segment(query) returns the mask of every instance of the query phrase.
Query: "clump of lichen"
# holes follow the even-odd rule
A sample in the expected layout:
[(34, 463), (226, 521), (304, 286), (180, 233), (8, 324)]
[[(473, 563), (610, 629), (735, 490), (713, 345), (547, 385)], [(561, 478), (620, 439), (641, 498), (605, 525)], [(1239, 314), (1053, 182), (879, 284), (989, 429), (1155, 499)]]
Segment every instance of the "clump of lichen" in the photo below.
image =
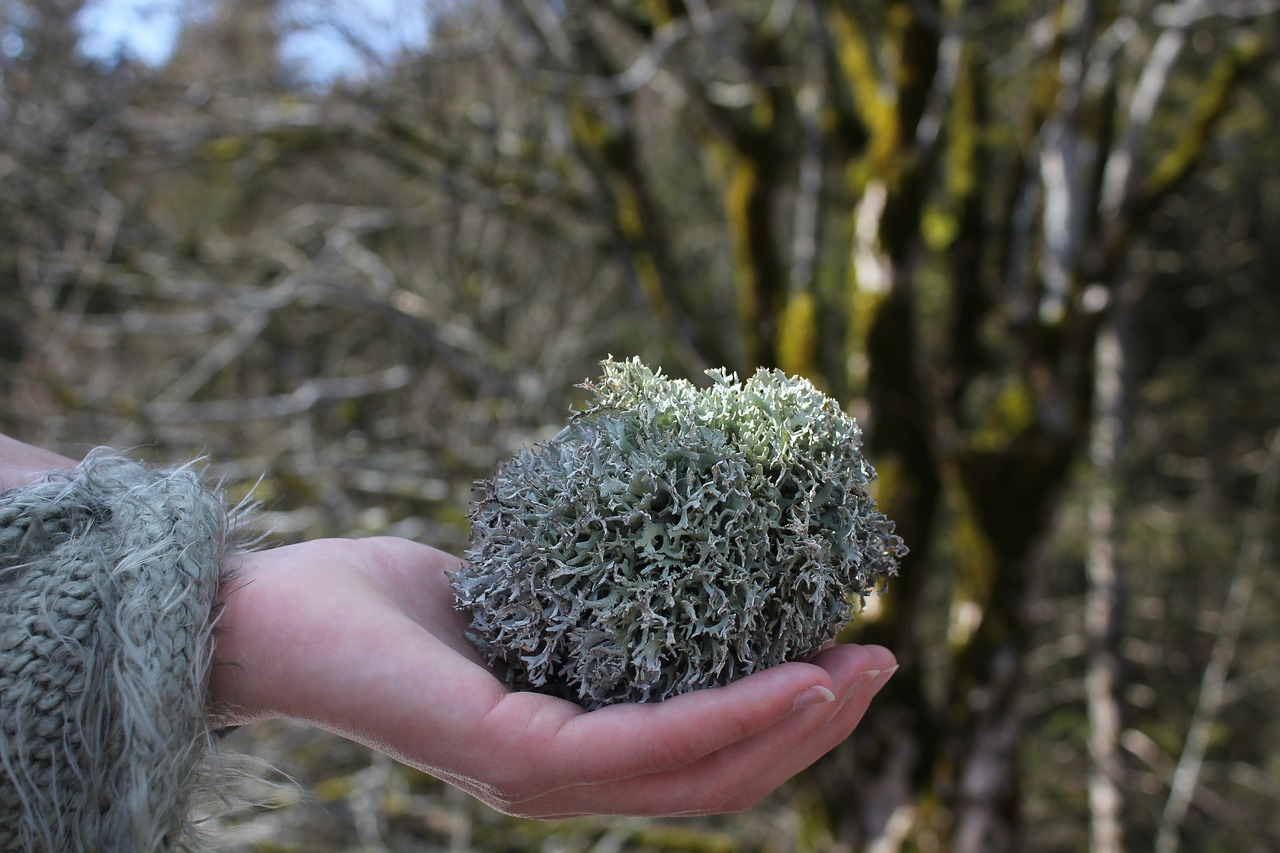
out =
[(625, 701), (655, 700), (726, 682), (785, 661), (805, 658), (835, 636), (867, 595), (894, 573), (905, 547), (865, 489), (876, 473), (861, 454), (860, 429), (836, 403), (805, 380), (762, 369), (744, 383), (722, 371), (708, 371), (713, 383), (705, 389), (655, 373), (635, 359), (619, 362), (607, 359), (599, 383), (586, 385), (596, 399), (555, 438), (522, 451), (499, 467), (471, 511), (472, 541), (460, 570), (451, 576), (458, 606), (472, 613), (472, 637), (490, 663), (504, 665), (510, 685), (564, 697), (589, 708)]

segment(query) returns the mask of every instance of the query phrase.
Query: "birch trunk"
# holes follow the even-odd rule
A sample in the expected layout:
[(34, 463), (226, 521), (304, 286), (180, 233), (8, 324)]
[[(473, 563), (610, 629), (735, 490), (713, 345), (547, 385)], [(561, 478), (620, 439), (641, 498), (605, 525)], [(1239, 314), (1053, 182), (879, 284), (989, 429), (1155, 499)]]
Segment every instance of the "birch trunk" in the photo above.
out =
[(1119, 853), (1124, 849), (1123, 814), (1123, 766), (1120, 749), (1122, 710), (1120, 698), (1124, 599), (1122, 579), (1116, 561), (1116, 465), (1124, 424), (1124, 392), (1125, 352), (1121, 330), (1122, 302), (1099, 330), (1095, 348), (1095, 413), (1089, 450), (1095, 478), (1089, 508), (1089, 547), (1087, 559), (1086, 630), (1088, 645), (1086, 684), (1090, 770), (1088, 789), (1091, 832), (1092, 853)]

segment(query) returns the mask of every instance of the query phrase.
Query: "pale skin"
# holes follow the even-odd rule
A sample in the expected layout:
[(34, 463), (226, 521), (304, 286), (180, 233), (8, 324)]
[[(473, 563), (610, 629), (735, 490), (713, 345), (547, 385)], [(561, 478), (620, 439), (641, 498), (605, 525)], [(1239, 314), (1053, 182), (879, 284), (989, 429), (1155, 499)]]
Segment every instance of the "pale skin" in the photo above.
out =
[[(246, 724), (280, 717), (305, 722), (357, 741), (459, 787), (505, 814), (544, 819), (589, 814), (669, 816), (745, 811), (849, 737), (897, 665), (891, 652), (879, 646), (828, 646), (808, 661), (775, 666), (724, 687), (697, 691), (657, 703), (615, 705), (588, 713), (571, 702), (535, 693), (512, 691), (485, 666), (464, 634), (467, 617), (454, 609), (446, 572), (458, 567), (457, 557), (405, 539), (384, 537), (355, 540), (320, 540), (230, 557), (220, 595), (210, 696), (215, 725)], [(74, 468), (76, 461), (0, 435), (0, 489), (21, 485), (50, 470)]]

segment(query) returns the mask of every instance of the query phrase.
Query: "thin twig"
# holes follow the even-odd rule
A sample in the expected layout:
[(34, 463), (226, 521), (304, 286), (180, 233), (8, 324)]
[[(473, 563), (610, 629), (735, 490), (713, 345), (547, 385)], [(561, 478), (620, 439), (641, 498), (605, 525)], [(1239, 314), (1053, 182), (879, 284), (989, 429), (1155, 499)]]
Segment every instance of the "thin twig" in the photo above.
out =
[(1155, 845), (1155, 853), (1177, 853), (1180, 843), (1180, 830), (1196, 791), (1212, 729), (1225, 698), (1229, 671), (1245, 621), (1255, 579), (1265, 559), (1267, 547), (1267, 526), (1274, 516), (1272, 511), (1280, 485), (1280, 428), (1271, 435), (1267, 457), (1258, 478), (1252, 511), (1247, 518), (1217, 636), (1202, 678), (1200, 692), (1184, 746), (1172, 779), (1169, 796), (1160, 819)]
[[(1171, 26), (1160, 34), (1150, 52), (1129, 103), (1128, 125), (1122, 139), (1105, 162), (1099, 206), (1106, 222), (1117, 219), (1129, 206), (1134, 189), (1134, 172), (1139, 150), (1156, 110), (1160, 97), (1165, 90), (1173, 68), (1187, 40), (1186, 28), (1182, 26)], [(1176, 7), (1190, 15), (1198, 15), (1207, 4), (1202, 0), (1184, 0)]]
[(288, 393), (245, 399), (186, 402), (180, 405), (153, 405), (145, 408), (147, 420), (157, 423), (181, 423), (185, 422), (214, 423), (240, 422), (255, 419), (279, 419), (298, 415), (310, 410), (320, 403), (353, 399), (403, 389), (412, 382), (413, 372), (406, 365), (396, 365), (374, 373), (352, 376), (308, 379)]

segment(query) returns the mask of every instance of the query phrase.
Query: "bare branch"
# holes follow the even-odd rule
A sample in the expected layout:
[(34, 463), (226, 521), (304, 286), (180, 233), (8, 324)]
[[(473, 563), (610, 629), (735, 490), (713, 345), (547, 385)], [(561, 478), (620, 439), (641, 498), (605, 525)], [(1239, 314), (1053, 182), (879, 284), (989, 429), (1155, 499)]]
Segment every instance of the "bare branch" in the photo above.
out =
[(676, 18), (658, 28), (649, 44), (627, 69), (609, 78), (589, 78), (582, 90), (591, 97), (612, 98), (639, 90), (649, 83), (659, 71), (662, 61), (673, 48), (694, 32), (687, 18)]
[(563, 68), (574, 67), (576, 55), (571, 40), (548, 6), (539, 0), (509, 0), (505, 5), (514, 13), (529, 23), (529, 31), (536, 35), (544, 50)]
[(165, 423), (198, 422), (209, 423), (241, 422), (258, 419), (274, 419), (305, 413), (321, 402), (358, 398), (405, 388), (412, 380), (414, 373), (405, 365), (396, 365), (381, 371), (359, 376), (309, 379), (287, 394), (242, 399), (187, 403), (179, 406), (155, 405), (146, 407), (145, 414), (153, 421)]
[(938, 46), (938, 69), (931, 83), (924, 112), (916, 127), (914, 144), (922, 152), (930, 152), (938, 141), (959, 75), (962, 53), (966, 43), (966, 37), (956, 22), (948, 22), (942, 31)]
[(1280, 486), (1280, 429), (1271, 436), (1266, 460), (1257, 482), (1252, 511), (1246, 519), (1237, 559), (1217, 635), (1208, 663), (1204, 671), (1196, 707), (1183, 749), (1172, 778), (1170, 793), (1161, 816), (1155, 846), (1156, 853), (1177, 853), (1180, 845), (1180, 832), (1183, 821), (1195, 795), (1213, 727), (1224, 701), (1229, 672), (1246, 618), (1254, 583), (1266, 556), (1268, 524), (1274, 519), (1274, 506)]
[(1217, 16), (1239, 20), (1260, 17), (1280, 11), (1280, 0), (1218, 0), (1212, 3), (1206, 2), (1184, 2), (1167, 3), (1156, 8), (1152, 16), (1155, 22), (1163, 27), (1174, 28), (1185, 28), (1207, 19)]
[[(1167, 85), (1172, 69), (1186, 42), (1186, 24), (1165, 29), (1157, 39), (1149, 54), (1129, 103), (1128, 125), (1120, 142), (1107, 159), (1104, 169), (1099, 207), (1104, 221), (1114, 221), (1129, 204), (1134, 190), (1133, 176), (1138, 150), (1145, 137), (1161, 95)], [(1205, 0), (1182, 0), (1175, 7), (1185, 13), (1182, 18), (1191, 20), (1211, 5)]]
[[(1130, 728), (1125, 730), (1121, 737), (1121, 744), (1124, 749), (1139, 760), (1160, 780), (1166, 783), (1172, 779), (1175, 771), (1175, 762), (1152, 738), (1139, 730)], [(1243, 820), (1242, 810), (1230, 800), (1202, 786), (1194, 792), (1197, 804), (1202, 811), (1220, 816), (1225, 819), (1238, 822)]]

